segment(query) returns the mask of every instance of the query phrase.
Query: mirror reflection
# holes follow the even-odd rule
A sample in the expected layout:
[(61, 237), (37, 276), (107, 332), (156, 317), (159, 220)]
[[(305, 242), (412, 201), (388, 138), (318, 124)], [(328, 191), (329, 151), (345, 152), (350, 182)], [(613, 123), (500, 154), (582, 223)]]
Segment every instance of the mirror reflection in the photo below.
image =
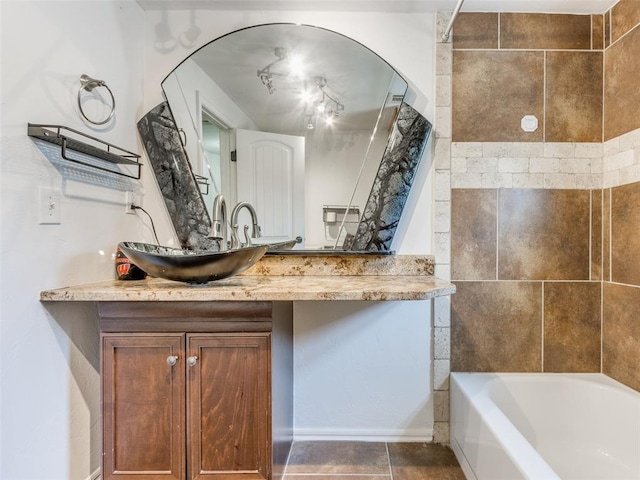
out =
[[(255, 206), (264, 242), (277, 242), (302, 236), (303, 240), (295, 249), (341, 248), (347, 234), (354, 234), (374, 180), (399, 108), (407, 88), (406, 82), (383, 60), (364, 46), (342, 35), (317, 27), (288, 24), (269, 24), (244, 29), (224, 36), (203, 47), (180, 64), (163, 82), (162, 87), (178, 127), (195, 177), (207, 208), (211, 208), (215, 195), (222, 194), (230, 206), (245, 201)], [(239, 233), (252, 220), (245, 208), (238, 216)]]

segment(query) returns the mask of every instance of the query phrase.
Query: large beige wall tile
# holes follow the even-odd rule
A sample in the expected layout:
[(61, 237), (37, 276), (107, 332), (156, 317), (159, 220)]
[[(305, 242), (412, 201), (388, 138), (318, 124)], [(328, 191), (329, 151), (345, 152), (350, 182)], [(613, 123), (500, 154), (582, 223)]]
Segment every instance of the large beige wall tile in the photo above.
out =
[(585, 15), (514, 13), (501, 13), (500, 18), (500, 48), (519, 49), (579, 49), (586, 50), (591, 48), (591, 15)]
[(545, 142), (602, 142), (602, 114), (603, 52), (581, 52), (551, 51), (546, 53), (546, 103)]
[(591, 275), (591, 280), (602, 280), (603, 270), (603, 203), (603, 192), (600, 188), (591, 192)]
[(602, 277), (603, 281), (611, 281), (611, 233), (611, 189), (605, 189), (603, 192), (603, 213), (602, 224), (603, 234), (602, 239), (603, 245), (602, 249), (603, 253), (603, 273)]
[(640, 286), (640, 182), (613, 188), (611, 192), (611, 279), (614, 282)]
[(584, 190), (503, 189), (499, 191), (498, 262), (498, 278), (502, 280), (590, 280), (590, 270), (590, 191)]
[(604, 47), (604, 14), (593, 14), (592, 17), (592, 48), (595, 50), (602, 50)]
[(637, 27), (627, 35), (611, 46), (605, 53), (604, 125), (605, 140), (609, 140), (640, 127), (640, 90), (638, 83), (640, 76), (640, 27)]
[[(452, 140), (456, 142), (539, 142), (543, 140), (544, 76), (544, 52), (487, 51), (453, 50), (453, 110), (452, 119), (453, 123)], [(534, 115), (538, 118), (540, 126), (534, 133), (524, 132), (521, 127), (521, 118), (526, 115)]]
[(640, 23), (640, 1), (636, 0), (619, 0), (611, 10), (611, 28), (612, 42), (616, 41), (626, 33)]
[(605, 283), (604, 287), (603, 330), (603, 372), (617, 380), (635, 389), (640, 391), (640, 345), (640, 321), (638, 321), (638, 307), (640, 303), (640, 289), (636, 287)]
[(451, 225), (452, 241), (451, 249), (452, 261), (452, 278), (463, 280), (496, 280), (497, 200), (497, 189), (452, 189), (452, 221)]
[(542, 282), (456, 282), (457, 292), (452, 298), (451, 339), (451, 371), (518, 372), (541, 372), (542, 302)]
[(498, 49), (498, 13), (467, 13), (461, 12), (456, 19), (453, 28), (453, 49)]
[(601, 324), (601, 282), (544, 282), (544, 338), (543, 363), (545, 372), (600, 372), (601, 362), (600, 352)]

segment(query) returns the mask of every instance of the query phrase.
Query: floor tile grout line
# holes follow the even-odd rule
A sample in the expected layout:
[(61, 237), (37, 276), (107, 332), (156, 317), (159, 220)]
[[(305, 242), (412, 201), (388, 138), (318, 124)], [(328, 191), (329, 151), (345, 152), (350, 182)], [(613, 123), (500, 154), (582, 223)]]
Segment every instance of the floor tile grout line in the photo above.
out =
[(388, 442), (385, 442), (385, 447), (388, 465), (389, 471), (390, 480), (393, 480), (393, 476), (391, 464), (390, 455), (388, 444)]
[(287, 472), (292, 453), (294, 449), (295, 440), (292, 440), (289, 449), (285, 463), (284, 469), (282, 475), (283, 480), (287, 475)]

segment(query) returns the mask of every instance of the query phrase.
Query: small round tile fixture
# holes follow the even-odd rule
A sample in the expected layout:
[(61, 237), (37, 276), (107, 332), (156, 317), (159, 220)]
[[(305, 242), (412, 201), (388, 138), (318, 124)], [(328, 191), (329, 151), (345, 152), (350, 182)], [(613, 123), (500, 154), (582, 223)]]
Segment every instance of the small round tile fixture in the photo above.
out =
[(534, 115), (526, 115), (522, 118), (521, 123), (521, 127), (523, 131), (528, 132), (535, 132), (538, 128), (538, 120), (536, 116)]

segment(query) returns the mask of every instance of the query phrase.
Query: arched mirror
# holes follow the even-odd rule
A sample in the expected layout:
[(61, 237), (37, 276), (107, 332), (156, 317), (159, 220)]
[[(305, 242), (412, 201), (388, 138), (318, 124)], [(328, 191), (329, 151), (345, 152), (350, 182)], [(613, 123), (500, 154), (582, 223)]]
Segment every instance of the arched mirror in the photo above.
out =
[[(222, 193), (230, 210), (239, 202), (250, 202), (255, 209), (262, 234), (261, 242), (275, 243), (298, 237), (303, 240), (294, 249), (358, 249), (388, 252), (394, 229), (377, 245), (370, 228), (361, 227), (366, 215), (399, 217), (416, 166), (430, 130), (430, 124), (402, 101), (408, 85), (390, 65), (366, 47), (342, 35), (322, 28), (293, 24), (266, 24), (239, 30), (214, 40), (188, 57), (167, 76), (162, 85), (169, 108), (162, 106), (150, 114), (164, 125), (174, 122), (190, 171), (184, 179), (193, 183), (209, 216), (214, 197)], [(381, 177), (381, 160), (387, 155), (413, 155), (415, 165), (401, 166), (401, 204), (383, 205), (380, 197), (398, 191), (398, 183)], [(241, 235), (243, 225), (253, 224), (245, 208), (236, 219)], [(142, 119), (139, 126), (148, 151), (149, 124)], [(359, 229), (374, 240), (356, 245)], [(164, 162), (164, 166), (154, 169), (156, 175), (166, 175), (171, 162)], [(183, 243), (202, 245), (191, 232)], [(194, 230), (204, 233), (208, 225), (201, 225)], [(174, 197), (169, 209), (176, 206)], [(414, 129), (416, 118), (420, 128)]]

